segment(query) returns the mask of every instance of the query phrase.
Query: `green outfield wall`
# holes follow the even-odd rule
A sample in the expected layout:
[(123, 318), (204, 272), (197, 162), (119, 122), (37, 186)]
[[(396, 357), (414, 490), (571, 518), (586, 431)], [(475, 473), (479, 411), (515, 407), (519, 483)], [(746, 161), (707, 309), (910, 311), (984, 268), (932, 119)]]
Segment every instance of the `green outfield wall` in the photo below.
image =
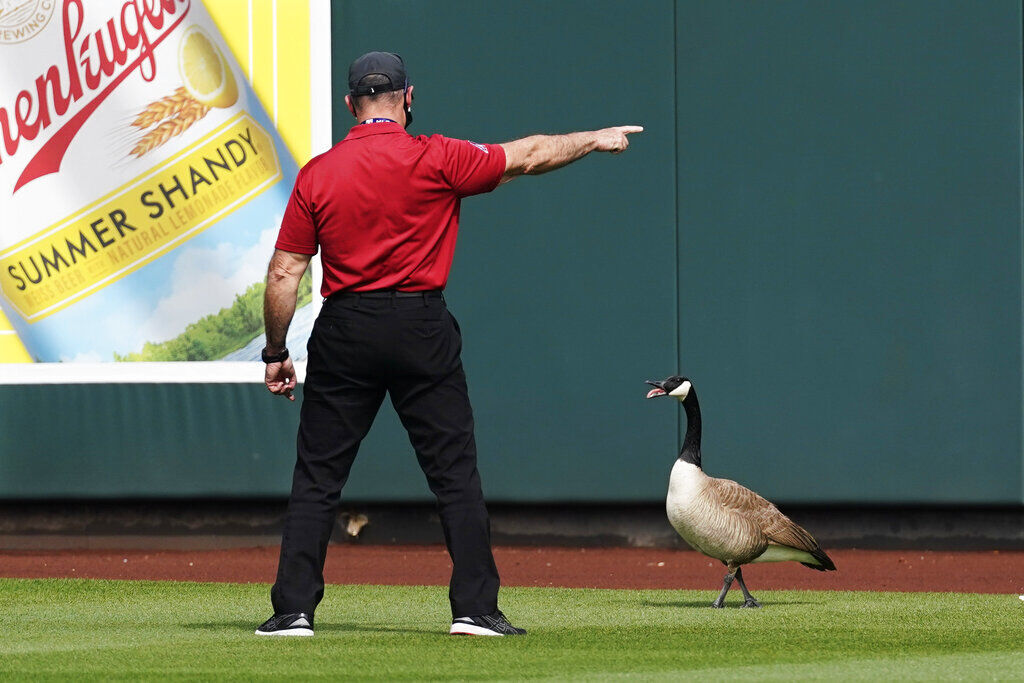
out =
[[(485, 489), (493, 501), (655, 501), (662, 498), (685, 418), (668, 400), (644, 401), (645, 380), (679, 372), (693, 377), (704, 409), (704, 464), (709, 473), (736, 479), (784, 502), (1024, 503), (1024, 447), (1022, 443), (1022, 16), (1020, 0), (887, 2), (518, 0), (512, 3), (341, 0), (333, 3), (334, 136), (341, 139), (353, 121), (342, 104), (350, 59), (372, 48), (402, 53), (416, 89), (414, 130), (494, 143), (530, 134), (638, 123), (647, 127), (624, 156), (594, 156), (547, 177), (522, 179), (463, 204), (459, 247), (448, 291), (449, 305), (461, 323)], [(270, 397), (259, 384), (0, 386), (0, 497), (275, 496), (288, 492), (299, 405)], [(357, 460), (345, 495), (349, 500), (420, 501), (430, 496), (392, 408), (386, 403)]]

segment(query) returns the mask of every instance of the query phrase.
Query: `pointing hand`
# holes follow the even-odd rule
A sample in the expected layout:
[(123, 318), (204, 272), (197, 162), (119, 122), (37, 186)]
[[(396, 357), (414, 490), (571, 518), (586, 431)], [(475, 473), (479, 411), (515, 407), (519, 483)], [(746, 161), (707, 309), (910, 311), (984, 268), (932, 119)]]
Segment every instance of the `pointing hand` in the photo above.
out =
[(623, 152), (630, 144), (626, 135), (643, 132), (644, 128), (642, 126), (630, 125), (607, 128), (595, 132), (596, 137), (595, 142), (595, 151), (600, 151), (609, 152), (616, 154)]

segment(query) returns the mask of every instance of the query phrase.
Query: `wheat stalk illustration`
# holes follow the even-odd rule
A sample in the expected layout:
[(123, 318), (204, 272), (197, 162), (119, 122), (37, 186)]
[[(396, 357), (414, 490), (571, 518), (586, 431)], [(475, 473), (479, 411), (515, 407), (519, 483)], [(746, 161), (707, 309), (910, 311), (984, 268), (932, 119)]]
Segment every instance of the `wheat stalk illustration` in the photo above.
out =
[(136, 118), (131, 125), (140, 128), (147, 128), (158, 122), (175, 114), (187, 105), (192, 98), (184, 87), (178, 87), (174, 93), (148, 105)]
[(207, 114), (211, 107), (202, 104), (189, 95), (185, 88), (177, 88), (173, 94), (151, 103), (144, 108), (130, 124), (135, 127), (143, 130), (148, 129), (129, 153), (138, 158), (161, 146), (173, 137), (181, 134)]

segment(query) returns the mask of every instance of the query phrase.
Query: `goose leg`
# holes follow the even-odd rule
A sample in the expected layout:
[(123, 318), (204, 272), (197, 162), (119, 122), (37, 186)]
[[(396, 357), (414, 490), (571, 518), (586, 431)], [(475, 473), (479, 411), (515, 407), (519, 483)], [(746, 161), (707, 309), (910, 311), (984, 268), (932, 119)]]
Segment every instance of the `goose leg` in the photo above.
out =
[(735, 577), (735, 573), (737, 570), (730, 568), (730, 571), (725, 576), (723, 580), (723, 586), (719, 595), (715, 601), (710, 605), (714, 608), (723, 608), (725, 597), (728, 592)]
[(737, 568), (735, 576), (743, 593), (745, 600), (741, 607), (746, 608), (758, 608), (762, 606), (750, 593), (745, 585), (742, 575), (741, 568)]

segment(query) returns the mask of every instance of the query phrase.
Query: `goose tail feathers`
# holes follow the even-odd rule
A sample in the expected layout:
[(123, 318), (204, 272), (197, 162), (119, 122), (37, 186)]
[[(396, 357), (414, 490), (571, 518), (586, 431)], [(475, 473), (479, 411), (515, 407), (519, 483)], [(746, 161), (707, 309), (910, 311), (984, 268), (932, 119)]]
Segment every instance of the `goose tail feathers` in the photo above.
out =
[(819, 547), (809, 552), (818, 563), (800, 563), (805, 566), (820, 571), (832, 571), (836, 570), (836, 566), (829, 556)]

